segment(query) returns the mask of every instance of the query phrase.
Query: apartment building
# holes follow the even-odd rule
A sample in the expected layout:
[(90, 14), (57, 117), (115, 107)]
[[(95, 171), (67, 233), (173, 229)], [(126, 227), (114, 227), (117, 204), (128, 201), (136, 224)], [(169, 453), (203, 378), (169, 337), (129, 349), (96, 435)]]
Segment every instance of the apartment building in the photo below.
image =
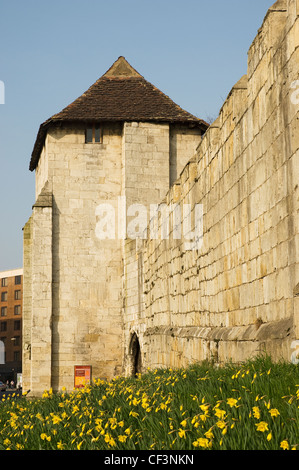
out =
[(0, 380), (4, 382), (13, 380), (16, 385), (22, 370), (22, 308), (23, 286), (23, 269), (17, 269), (13, 270), (0, 272)]

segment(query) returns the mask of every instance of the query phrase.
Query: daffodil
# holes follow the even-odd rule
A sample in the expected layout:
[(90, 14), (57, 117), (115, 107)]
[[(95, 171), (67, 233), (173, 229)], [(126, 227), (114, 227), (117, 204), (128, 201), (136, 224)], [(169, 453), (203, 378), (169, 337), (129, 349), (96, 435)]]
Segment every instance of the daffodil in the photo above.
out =
[(194, 443), (193, 441), (193, 445), (196, 447), (199, 447), (206, 448), (210, 447), (210, 441), (206, 438), (198, 438)]
[(216, 417), (220, 419), (223, 419), (225, 417), (226, 413), (226, 411), (224, 410), (220, 410), (222, 409), (217, 408), (215, 412)]
[(226, 427), (226, 423), (222, 420), (218, 420), (220, 421), (217, 421), (216, 425), (221, 429), (225, 428)]
[(259, 407), (253, 407), (253, 414), (256, 419), (259, 419), (260, 417), (260, 412)]
[(280, 445), (280, 447), (284, 450), (289, 450), (289, 445), (287, 441), (288, 440), (283, 440)]
[(272, 417), (276, 417), (280, 415), (279, 411), (275, 408), (274, 409), (270, 409), (269, 412), (271, 416)]
[(256, 424), (257, 430), (258, 431), (263, 432), (268, 431), (268, 423), (264, 422), (266, 421), (262, 421)]
[(211, 429), (209, 430), (206, 432), (205, 431), (205, 435), (208, 439), (212, 439), (214, 436)]
[(52, 421), (54, 425), (57, 424), (59, 424), (62, 420), (59, 416), (55, 415), (52, 417)]
[(227, 400), (227, 404), (232, 408), (236, 406), (238, 401), (237, 399), (232, 398), (228, 398)]

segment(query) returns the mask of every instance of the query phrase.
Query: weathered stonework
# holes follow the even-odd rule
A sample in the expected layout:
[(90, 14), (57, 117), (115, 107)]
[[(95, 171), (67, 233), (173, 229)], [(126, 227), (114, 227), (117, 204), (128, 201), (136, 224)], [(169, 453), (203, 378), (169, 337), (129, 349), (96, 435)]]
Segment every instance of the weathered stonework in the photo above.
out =
[[(177, 203), (203, 204), (203, 245), (200, 250), (186, 251), (183, 240), (147, 240), (135, 250), (139, 261), (135, 263), (135, 287), (138, 292), (139, 303), (133, 311), (124, 313), (127, 348), (133, 330), (138, 333), (144, 367), (183, 366), (205, 359), (212, 359), (217, 362), (242, 361), (261, 352), (267, 352), (276, 360), (283, 358), (290, 360), (299, 336), (299, 321), (298, 298), (295, 294), (299, 278), (299, 186), (299, 103), (294, 98), (294, 82), (299, 79), (299, 1), (277, 1), (268, 13), (248, 53), (248, 73), (232, 89), (220, 112), (219, 116), (206, 133), (193, 159), (189, 160), (176, 183), (169, 191), (164, 201), (169, 205)], [(135, 252), (131, 247), (131, 260)]]
[[(94, 377), (110, 377), (120, 374), (132, 374), (150, 367), (178, 367), (210, 358), (217, 362), (242, 361), (266, 350), (275, 359), (291, 359), (294, 346), (299, 338), (299, 216), (299, 145), (298, 134), (299, 105), (294, 85), (299, 78), (299, 0), (279, 0), (269, 10), (248, 54), (248, 73), (233, 87), (216, 120), (202, 138), (202, 129), (186, 112), (171, 106), (170, 118), (159, 113), (137, 119), (98, 117), (102, 130), (102, 143), (85, 144), (85, 121), (63, 121), (81, 103), (80, 99), (41, 128), (31, 165), (36, 172), (36, 201), (32, 215), (24, 229), (23, 386), (37, 395), (49, 388), (74, 387), (74, 365), (92, 365)], [(154, 239), (149, 236), (152, 222), (150, 204), (161, 204), (171, 208), (191, 204), (193, 218), (197, 204), (203, 207), (203, 245), (193, 250), (186, 249), (185, 238), (174, 239), (174, 226), (170, 223), (170, 233), (167, 239)], [(117, 215), (119, 198), (125, 198), (125, 210), (139, 203), (147, 208), (148, 228), (138, 240), (118, 236), (117, 225), (115, 239), (98, 239), (97, 230), (99, 219), (98, 206), (106, 202), (113, 205)], [(138, 73), (121, 58), (98, 84), (113, 87), (143, 83)], [(126, 222), (130, 222), (134, 214), (129, 213)], [(161, 217), (155, 225), (161, 229)]]

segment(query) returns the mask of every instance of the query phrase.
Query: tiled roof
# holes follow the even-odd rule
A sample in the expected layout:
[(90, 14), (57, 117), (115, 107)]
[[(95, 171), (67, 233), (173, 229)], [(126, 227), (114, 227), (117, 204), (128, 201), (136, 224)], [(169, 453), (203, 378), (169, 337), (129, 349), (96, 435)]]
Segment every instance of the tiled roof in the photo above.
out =
[(136, 121), (180, 123), (188, 123), (201, 127), (204, 131), (208, 127), (207, 123), (184, 110), (176, 104), (167, 96), (146, 80), (128, 63), (124, 57), (119, 57), (112, 67), (81, 96), (57, 114), (53, 116), (41, 125), (37, 136), (30, 163), (31, 172), (36, 168), (48, 128), (53, 125), (60, 123), (119, 121)]

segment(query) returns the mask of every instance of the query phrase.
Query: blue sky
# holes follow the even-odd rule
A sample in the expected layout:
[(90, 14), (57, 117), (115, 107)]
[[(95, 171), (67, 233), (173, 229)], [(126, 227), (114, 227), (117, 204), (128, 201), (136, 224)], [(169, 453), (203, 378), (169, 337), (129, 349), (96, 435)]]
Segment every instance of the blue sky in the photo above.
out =
[(29, 162), (39, 125), (78, 97), (104, 73), (119, 56), (123, 55), (143, 76), (185, 109), (201, 118), (216, 117), (231, 88), (247, 70), (247, 52), (273, 0), (84, 0), (25, 0), (0, 0), (0, 80), (5, 84), (5, 104), (0, 104), (0, 209), (1, 213), (0, 244), (0, 270), (22, 267), (22, 228), (30, 216), (34, 199), (35, 185), (34, 174), (29, 171)]

